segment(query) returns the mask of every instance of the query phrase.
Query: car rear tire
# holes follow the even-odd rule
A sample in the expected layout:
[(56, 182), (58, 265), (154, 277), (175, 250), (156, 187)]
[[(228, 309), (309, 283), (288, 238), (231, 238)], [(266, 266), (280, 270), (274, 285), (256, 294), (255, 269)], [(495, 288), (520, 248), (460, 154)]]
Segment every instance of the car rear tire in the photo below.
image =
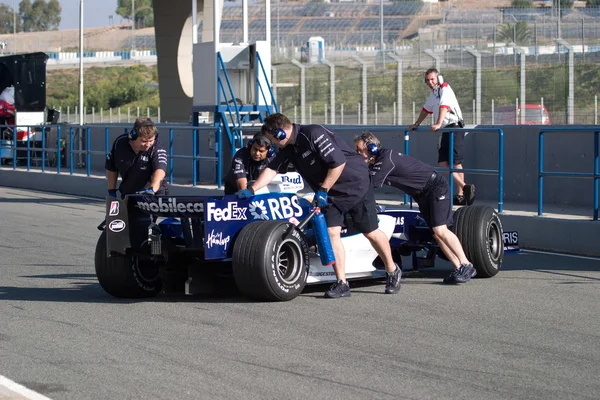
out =
[(295, 228), (291, 223), (284, 221), (256, 221), (245, 226), (241, 231), (235, 241), (232, 256), (232, 264), (233, 274), (237, 287), (243, 295), (253, 299), (271, 301), (286, 301), (294, 299), (303, 291), (307, 280), (309, 260), (308, 246), (302, 233)]
[(477, 271), (477, 277), (489, 278), (495, 276), (502, 267), (504, 251), (503, 240), (503, 229), (499, 216), (492, 207), (483, 205), (473, 205), (459, 208), (454, 214), (454, 224), (451, 230), (458, 236), (467, 257), (473, 264)]
[(126, 256), (116, 253), (112, 253), (111, 257), (107, 257), (106, 251), (106, 231), (103, 231), (97, 243), (95, 254), (95, 269), (98, 280), (102, 288), (109, 294), (115, 297), (122, 298), (146, 298), (156, 296), (162, 289), (162, 283), (159, 277), (157, 265), (150, 261), (141, 261), (135, 256)]

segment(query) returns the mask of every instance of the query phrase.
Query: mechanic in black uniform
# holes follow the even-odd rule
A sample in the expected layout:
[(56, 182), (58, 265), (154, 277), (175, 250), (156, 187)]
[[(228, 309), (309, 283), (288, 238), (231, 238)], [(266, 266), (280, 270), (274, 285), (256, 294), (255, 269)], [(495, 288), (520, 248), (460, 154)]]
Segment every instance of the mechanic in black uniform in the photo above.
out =
[(370, 184), (369, 171), (361, 156), (331, 131), (321, 125), (304, 125), (292, 124), (285, 115), (278, 113), (267, 116), (261, 130), (280, 150), (274, 158), (250, 188), (238, 192), (238, 197), (246, 198), (254, 194), (254, 191), (266, 186), (275, 176), (278, 170), (289, 163), (293, 164), (297, 171), (315, 192), (314, 204), (320, 207), (326, 219), (328, 231), (336, 261), (334, 265), (337, 280), (325, 294), (327, 298), (350, 297), (350, 289), (345, 277), (345, 251), (341, 238), (341, 228), (344, 224), (345, 214), (349, 213), (353, 219), (353, 226), (367, 237), (385, 264), (388, 273), (385, 292), (389, 294), (398, 292), (400, 288), (400, 270), (393, 261), (388, 238), (378, 227), (377, 212), (373, 189)]
[(274, 151), (270, 139), (259, 132), (247, 143), (246, 147), (242, 148), (236, 152), (233, 158), (231, 168), (226, 176), (224, 180), (224, 190), (225, 194), (233, 194), (239, 191), (247, 188), (248, 182), (256, 180), (260, 174), (268, 165), (274, 156)]
[(450, 275), (444, 279), (444, 283), (466, 283), (477, 274), (472, 264), (467, 258), (460, 242), (456, 235), (448, 228), (448, 224), (452, 223), (452, 208), (449, 196), (449, 184), (445, 177), (436, 173), (433, 167), (415, 158), (387, 149), (382, 148), (379, 140), (371, 133), (367, 131), (354, 139), (356, 149), (370, 165), (372, 183), (375, 188), (381, 187), (385, 184), (398, 188), (414, 198), (424, 219), (433, 232), (434, 237), (443, 252), (454, 266), (455, 270)]
[(131, 131), (116, 138), (105, 163), (107, 174), (109, 196), (116, 197), (118, 174), (122, 180), (118, 189), (123, 197), (129, 194), (138, 193), (164, 195), (168, 193), (167, 184), (165, 180), (167, 164), (167, 153), (161, 146), (157, 138), (158, 134), (157, 128), (150, 118), (137, 118)]

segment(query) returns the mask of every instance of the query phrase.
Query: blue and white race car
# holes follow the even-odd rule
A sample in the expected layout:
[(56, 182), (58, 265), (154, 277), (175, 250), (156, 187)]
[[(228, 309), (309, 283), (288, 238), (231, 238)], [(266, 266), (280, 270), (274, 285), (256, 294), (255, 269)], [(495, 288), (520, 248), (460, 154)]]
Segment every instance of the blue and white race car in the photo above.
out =
[[(98, 280), (107, 293), (117, 297), (133, 298), (152, 297), (169, 285), (168, 291), (196, 294), (212, 284), (214, 276), (233, 278), (241, 293), (252, 299), (279, 301), (291, 300), (299, 295), (307, 285), (334, 282), (336, 278), (332, 267), (322, 263), (315, 233), (316, 226), (311, 219), (314, 211), (308, 199), (297, 194), (304, 186), (297, 173), (289, 173), (277, 178), (264, 192), (243, 200), (233, 196), (216, 197), (131, 195), (122, 200), (106, 198), (106, 220), (96, 248), (95, 264)], [(452, 228), (461, 241), (468, 257), (474, 264), (479, 277), (493, 277), (501, 269), (504, 253), (502, 224), (496, 212), (489, 206), (467, 206), (456, 210)], [(389, 239), (395, 261), (401, 265), (402, 256), (413, 256), (413, 268), (433, 266), (436, 255), (442, 255), (422, 217), (415, 209), (382, 209), (379, 213), (379, 227)], [(346, 274), (348, 279), (369, 279), (386, 277), (383, 264), (368, 240), (352, 228), (352, 220), (348, 218), (341, 237), (346, 250)]]

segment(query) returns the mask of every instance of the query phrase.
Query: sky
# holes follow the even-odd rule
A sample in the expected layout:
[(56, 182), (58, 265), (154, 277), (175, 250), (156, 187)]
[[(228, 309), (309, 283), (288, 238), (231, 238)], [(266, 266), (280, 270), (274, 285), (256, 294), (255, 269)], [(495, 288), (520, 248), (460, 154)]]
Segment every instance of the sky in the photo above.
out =
[[(84, 6), (83, 20), (84, 24), (84, 28), (88, 28), (106, 26), (110, 25), (109, 15), (113, 15), (113, 19), (114, 25), (126, 21), (115, 13), (117, 6), (117, 0), (83, 0)], [(79, 14), (80, 0), (59, 0), (62, 9), (61, 20), (59, 29), (79, 29)], [(13, 8), (17, 4), (17, 10), (20, 0), (0, 0), (0, 3), (6, 4)]]

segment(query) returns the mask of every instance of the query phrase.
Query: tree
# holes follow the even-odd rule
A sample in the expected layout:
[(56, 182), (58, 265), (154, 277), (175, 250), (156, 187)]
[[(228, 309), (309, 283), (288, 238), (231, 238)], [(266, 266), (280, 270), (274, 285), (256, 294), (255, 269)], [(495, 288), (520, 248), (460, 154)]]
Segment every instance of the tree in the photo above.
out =
[(526, 22), (518, 22), (516, 23), (508, 23), (501, 25), (498, 31), (498, 39), (502, 41), (508, 42), (512, 42), (519, 45), (526, 44), (530, 41), (531, 31)]
[(62, 10), (58, 0), (50, 0), (47, 4), (45, 0), (34, 0), (32, 4), (29, 0), (22, 0), (19, 6), (19, 16), (22, 22), (22, 31), (27, 32), (57, 30), (61, 20), (60, 14)]
[(600, 0), (586, 0), (586, 7), (600, 7)]
[(511, 3), (511, 7), (516, 8), (532, 8), (534, 7), (533, 2), (532, 0), (512, 0)]
[(572, 8), (573, 6), (574, 1), (572, 0), (553, 0), (553, 7), (558, 7), (560, 2), (560, 7), (561, 9), (568, 8)]
[[(14, 9), (9, 6), (4, 4), (0, 4), (0, 34), (4, 34), (13, 33), (14, 25), (13, 26), (14, 17), (13, 13)], [(18, 33), (21, 29), (19, 16), (16, 19), (16, 30)]]
[[(150, 27), (154, 26), (154, 14), (152, 4), (152, 0), (133, 0), (135, 9), (135, 27), (138, 28)], [(118, 6), (117, 4), (116, 14), (131, 20), (132, 16), (132, 0), (118, 0)]]

